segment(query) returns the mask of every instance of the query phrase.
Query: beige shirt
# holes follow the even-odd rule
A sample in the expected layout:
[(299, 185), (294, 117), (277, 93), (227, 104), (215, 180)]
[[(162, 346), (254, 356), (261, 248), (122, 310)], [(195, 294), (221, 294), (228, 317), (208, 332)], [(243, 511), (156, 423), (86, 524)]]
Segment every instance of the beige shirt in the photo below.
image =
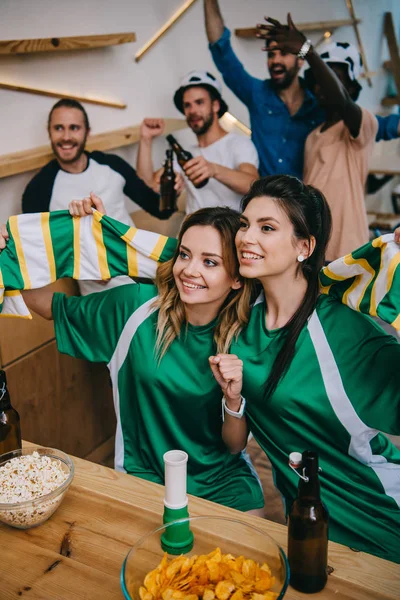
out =
[(353, 138), (342, 120), (325, 131), (321, 133), (321, 126), (312, 131), (306, 140), (305, 151), (304, 182), (312, 185), (324, 193), (332, 213), (332, 234), (327, 250), (326, 259), (331, 261), (351, 252), (369, 240), (368, 224), (365, 203), (364, 188), (368, 173), (368, 165), (375, 141), (378, 125), (376, 117), (367, 110), (362, 109), (362, 119), (360, 131), (357, 138)]

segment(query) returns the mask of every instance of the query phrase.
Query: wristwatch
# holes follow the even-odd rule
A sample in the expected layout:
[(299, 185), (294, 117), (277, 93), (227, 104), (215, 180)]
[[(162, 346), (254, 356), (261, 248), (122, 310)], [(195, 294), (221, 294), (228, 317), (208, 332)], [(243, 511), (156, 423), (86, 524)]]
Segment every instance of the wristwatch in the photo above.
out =
[(227, 407), (225, 397), (223, 397), (222, 402), (223, 411), (224, 411), (229, 415), (235, 418), (241, 419), (244, 415), (246, 403), (245, 397), (241, 396), (241, 403), (238, 411), (237, 412), (233, 411)]
[(306, 39), (304, 42), (297, 55), (297, 57), (304, 60), (309, 51), (312, 45), (312, 43), (310, 39)]

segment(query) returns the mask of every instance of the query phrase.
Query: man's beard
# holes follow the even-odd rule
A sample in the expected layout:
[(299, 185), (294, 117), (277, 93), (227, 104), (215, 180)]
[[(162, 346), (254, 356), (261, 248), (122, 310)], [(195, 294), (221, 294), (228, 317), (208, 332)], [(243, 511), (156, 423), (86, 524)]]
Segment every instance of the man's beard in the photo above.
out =
[(214, 114), (215, 113), (211, 112), (205, 117), (204, 116), (203, 125), (201, 126), (192, 126), (192, 124), (187, 120), (188, 125), (196, 135), (204, 135), (211, 127), (214, 121)]
[(58, 160), (62, 163), (67, 164), (71, 164), (79, 160), (85, 150), (87, 135), (86, 135), (82, 143), (77, 145), (75, 154), (73, 157), (66, 159), (59, 154), (58, 145), (51, 142), (51, 146), (54, 153)]
[(285, 72), (284, 76), (281, 81), (278, 82), (271, 77), (271, 82), (273, 86), (274, 86), (276, 90), (283, 90), (288, 88), (293, 82), (298, 74), (299, 70), (297, 66), (290, 69), (285, 68)]

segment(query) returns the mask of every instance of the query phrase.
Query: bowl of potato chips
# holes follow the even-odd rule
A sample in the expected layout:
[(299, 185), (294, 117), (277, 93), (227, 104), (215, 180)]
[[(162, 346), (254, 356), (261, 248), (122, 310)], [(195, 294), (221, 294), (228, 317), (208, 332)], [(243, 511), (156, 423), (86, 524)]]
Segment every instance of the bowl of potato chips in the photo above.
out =
[[(289, 569), (286, 556), (278, 544), (260, 528), (232, 518), (208, 517), (192, 517), (167, 524), (142, 537), (128, 553), (121, 570), (121, 585), (124, 596), (127, 600), (281, 600), (284, 596), (289, 582)], [(165, 536), (167, 528), (188, 524), (194, 536), (193, 548), (189, 552), (180, 555), (165, 553), (161, 546), (161, 536)]]

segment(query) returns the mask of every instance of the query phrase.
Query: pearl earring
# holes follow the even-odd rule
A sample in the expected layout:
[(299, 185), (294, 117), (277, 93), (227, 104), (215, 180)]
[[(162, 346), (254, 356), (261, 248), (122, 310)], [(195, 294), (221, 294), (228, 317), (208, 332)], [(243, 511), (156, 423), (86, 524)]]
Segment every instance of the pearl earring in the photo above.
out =
[(297, 258), (298, 262), (302, 262), (306, 259), (305, 258), (301, 253)]

